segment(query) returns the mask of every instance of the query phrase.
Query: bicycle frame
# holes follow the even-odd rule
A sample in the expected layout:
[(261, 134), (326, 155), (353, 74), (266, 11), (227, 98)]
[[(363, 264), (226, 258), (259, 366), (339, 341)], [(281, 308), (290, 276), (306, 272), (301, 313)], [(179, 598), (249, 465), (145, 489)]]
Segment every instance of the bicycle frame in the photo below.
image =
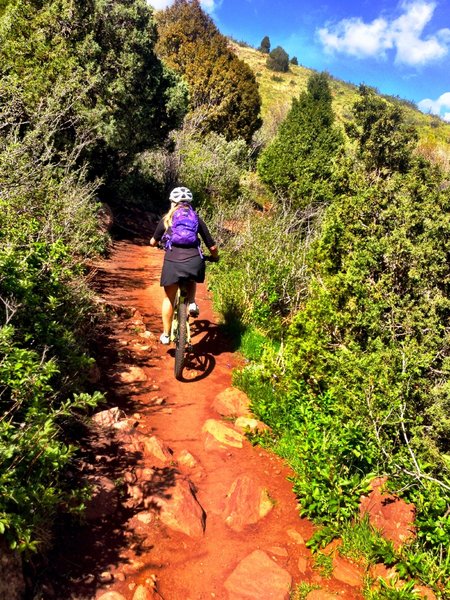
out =
[(182, 379), (182, 375), (185, 359), (185, 350), (191, 346), (191, 340), (188, 307), (188, 302), (186, 282), (181, 282), (175, 298), (174, 309), (170, 337), (171, 341), (175, 343), (175, 361), (174, 370), (175, 378), (179, 380)]

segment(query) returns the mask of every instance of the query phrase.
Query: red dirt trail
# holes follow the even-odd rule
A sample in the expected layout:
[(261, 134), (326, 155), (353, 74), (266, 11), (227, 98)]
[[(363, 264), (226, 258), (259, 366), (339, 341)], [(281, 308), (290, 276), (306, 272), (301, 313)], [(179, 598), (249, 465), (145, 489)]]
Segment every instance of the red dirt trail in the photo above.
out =
[[(54, 564), (48, 565), (48, 581), (42, 588), (42, 598), (129, 600), (160, 598), (167, 600), (258, 600), (290, 598), (289, 591), (272, 590), (271, 585), (274, 576), (268, 564), (291, 577), (291, 594), (302, 581), (316, 588), (307, 598), (361, 599), (362, 576), (359, 569), (347, 561), (327, 579), (314, 568), (311, 554), (304, 543), (312, 535), (313, 525), (300, 517), (286, 465), (277, 457), (244, 440), (241, 448), (218, 441), (203, 430), (206, 420), (215, 419), (234, 430), (233, 419), (221, 417), (213, 407), (219, 395), (231, 386), (232, 370), (238, 361), (213, 312), (206, 287), (199, 286), (197, 299), (201, 312), (193, 325), (194, 356), (184, 373), (185, 381), (174, 380), (172, 351), (159, 344), (161, 291), (159, 277), (163, 253), (137, 241), (119, 240), (114, 243), (110, 258), (96, 264), (95, 287), (99, 296), (112, 309), (98, 363), (108, 402), (101, 410), (117, 406), (121, 409), (123, 427), (101, 428), (86, 460), (86, 477), (107, 477), (122, 491), (107, 495), (103, 513), (91, 516), (85, 525), (66, 533)], [(163, 518), (163, 502), (171, 503), (177, 495), (176, 484), (191, 498), (182, 505), (195, 511), (181, 527)], [(251, 490), (263, 493), (268, 514), (254, 518), (245, 514), (246, 502), (253, 502)], [(142, 452), (142, 440), (154, 437), (159, 441), (163, 455)], [(254, 557), (263, 558), (262, 574), (252, 562), (250, 572), (243, 566), (235, 572), (239, 564), (256, 550)]]

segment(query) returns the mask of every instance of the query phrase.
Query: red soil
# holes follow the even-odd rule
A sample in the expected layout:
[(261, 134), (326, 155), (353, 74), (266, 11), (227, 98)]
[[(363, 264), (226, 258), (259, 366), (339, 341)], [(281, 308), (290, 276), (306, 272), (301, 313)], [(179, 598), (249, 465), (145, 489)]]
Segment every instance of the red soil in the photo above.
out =
[[(92, 476), (106, 476), (123, 489), (120, 497), (109, 496), (104, 516), (98, 515), (76, 530), (63, 530), (63, 548), (59, 547), (59, 556), (48, 568), (47, 582), (43, 588), (43, 598), (99, 598), (112, 599), (162, 598), (166, 600), (203, 600), (213, 598), (221, 600), (288, 598), (288, 593), (270, 591), (270, 583), (255, 569), (254, 582), (243, 566), (229, 579), (242, 560), (258, 550), (291, 576), (293, 591), (302, 581), (320, 589), (323, 598), (361, 598), (361, 571), (344, 559), (340, 560), (332, 576), (325, 579), (314, 569), (312, 555), (303, 542), (312, 535), (313, 525), (300, 517), (296, 499), (288, 480), (289, 470), (279, 458), (244, 440), (242, 448), (220, 444), (201, 430), (208, 419), (222, 419), (213, 407), (217, 395), (231, 386), (232, 370), (238, 361), (213, 312), (206, 288), (199, 285), (197, 300), (202, 313), (194, 322), (195, 357), (185, 370), (185, 381), (175, 381), (173, 374), (173, 358), (170, 350), (159, 344), (161, 290), (158, 283), (163, 254), (145, 245), (127, 241), (114, 243), (111, 258), (98, 264), (95, 284), (105, 302), (117, 308), (106, 331), (99, 365), (109, 407), (118, 406), (131, 421), (135, 433), (156, 437), (170, 451), (168, 460), (131, 452), (122, 445), (121, 431), (105, 429), (99, 433), (86, 454), (86, 473)], [(200, 505), (204, 523), (204, 533), (194, 521), (189, 535), (173, 528), (163, 517), (162, 503), (174, 501), (176, 480), (192, 491), (193, 511)], [(147, 498), (130, 501), (130, 486), (124, 485), (139, 466), (149, 471)], [(256, 519), (244, 512), (255, 490), (265, 490), (273, 508), (264, 516)], [(125, 383), (118, 375), (131, 367), (142, 368), (146, 381), (132, 381)], [(190, 465), (179, 458), (187, 451), (195, 459)], [(243, 591), (235, 588), (242, 581)], [(238, 492), (230, 494), (234, 484)], [(233, 427), (229, 419), (222, 422)], [(341, 566), (346, 574), (339, 575)]]

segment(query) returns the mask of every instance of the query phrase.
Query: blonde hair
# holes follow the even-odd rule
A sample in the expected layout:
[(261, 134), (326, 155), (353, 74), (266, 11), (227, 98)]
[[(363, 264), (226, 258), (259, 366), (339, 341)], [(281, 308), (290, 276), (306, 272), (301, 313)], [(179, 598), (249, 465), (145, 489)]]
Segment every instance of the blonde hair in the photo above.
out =
[(163, 220), (164, 226), (166, 231), (171, 225), (172, 223), (173, 216), (176, 211), (182, 205), (172, 203), (170, 208), (168, 212), (164, 215)]

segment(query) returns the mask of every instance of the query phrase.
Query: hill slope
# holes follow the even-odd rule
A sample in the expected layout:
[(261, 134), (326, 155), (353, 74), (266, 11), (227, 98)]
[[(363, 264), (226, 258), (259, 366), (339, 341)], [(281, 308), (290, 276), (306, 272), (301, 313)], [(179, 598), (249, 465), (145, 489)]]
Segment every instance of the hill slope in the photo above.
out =
[[(292, 97), (299, 95), (306, 87), (308, 77), (314, 71), (302, 66), (290, 65), (290, 71), (286, 73), (275, 73), (266, 67), (266, 55), (250, 47), (240, 45), (233, 41), (229, 43), (235, 53), (252, 68), (258, 80), (262, 101), (262, 117), (265, 122), (269, 115), (275, 113), (284, 114), (289, 109)], [(388, 97), (391, 101), (400, 102), (404, 108), (409, 120), (417, 127), (423, 148), (443, 154), (450, 160), (450, 124), (443, 121), (436, 116), (423, 114), (410, 103), (397, 98)], [(351, 118), (351, 108), (357, 97), (357, 86), (331, 77), (331, 87), (333, 94), (334, 109), (339, 121), (346, 122)]]

